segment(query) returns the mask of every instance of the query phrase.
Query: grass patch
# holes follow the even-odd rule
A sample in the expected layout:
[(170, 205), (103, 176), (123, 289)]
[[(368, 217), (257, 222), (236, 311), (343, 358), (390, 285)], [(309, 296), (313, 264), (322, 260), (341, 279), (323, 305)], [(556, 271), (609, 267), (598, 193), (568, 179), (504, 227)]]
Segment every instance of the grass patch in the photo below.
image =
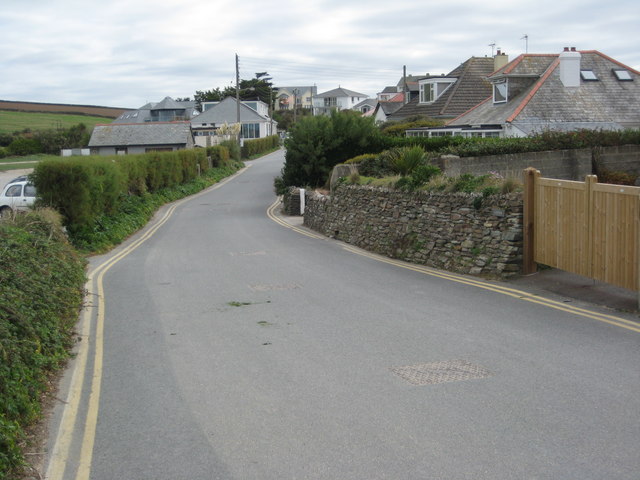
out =
[(28, 129), (33, 131), (38, 130), (44, 130), (64, 128), (69, 128), (83, 122), (90, 132), (96, 124), (109, 123), (113, 121), (113, 119), (83, 115), (55, 113), (26, 112), (8, 111), (0, 110), (0, 133), (10, 134)]
[(252, 304), (252, 302), (246, 302), (232, 301), (227, 303), (229, 306), (236, 307), (247, 306)]

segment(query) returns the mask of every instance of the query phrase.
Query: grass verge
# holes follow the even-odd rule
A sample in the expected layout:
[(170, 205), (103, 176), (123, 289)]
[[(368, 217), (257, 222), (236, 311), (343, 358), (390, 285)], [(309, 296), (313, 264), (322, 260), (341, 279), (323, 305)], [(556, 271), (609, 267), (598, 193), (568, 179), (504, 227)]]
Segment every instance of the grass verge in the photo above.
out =
[(48, 378), (64, 365), (72, 345), (72, 333), (82, 304), (85, 279), (85, 261), (70, 245), (63, 232), (59, 215), (51, 209), (41, 209), (0, 222), (0, 479), (16, 478), (25, 462), (24, 451), (28, 444), (26, 429), (41, 417), (41, 397), (48, 388)]

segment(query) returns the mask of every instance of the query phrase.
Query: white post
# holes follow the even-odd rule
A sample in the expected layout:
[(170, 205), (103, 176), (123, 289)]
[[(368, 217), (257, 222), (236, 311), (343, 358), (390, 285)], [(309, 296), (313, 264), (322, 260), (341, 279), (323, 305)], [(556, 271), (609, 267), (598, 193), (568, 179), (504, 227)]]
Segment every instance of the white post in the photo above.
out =
[(300, 215), (304, 215), (305, 205), (305, 189), (301, 188), (299, 189), (300, 201)]

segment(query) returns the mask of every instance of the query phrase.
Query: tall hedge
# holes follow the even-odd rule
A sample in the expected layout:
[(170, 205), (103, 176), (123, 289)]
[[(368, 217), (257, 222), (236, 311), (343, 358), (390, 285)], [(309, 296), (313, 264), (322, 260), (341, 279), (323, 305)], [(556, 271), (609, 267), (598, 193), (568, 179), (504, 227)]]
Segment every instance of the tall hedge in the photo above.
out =
[(275, 149), (279, 146), (279, 135), (272, 135), (267, 137), (257, 139), (245, 140), (242, 149), (242, 158), (249, 158), (256, 155)]
[(40, 204), (53, 207), (63, 215), (65, 224), (70, 230), (88, 228), (99, 215), (114, 211), (123, 196), (130, 195), (140, 195), (176, 186), (194, 179), (198, 174), (198, 164), (203, 171), (209, 167), (204, 149), (195, 149), (170, 152), (152, 152), (140, 155), (103, 157), (74, 157), (45, 160), (39, 163), (34, 170), (33, 181), (37, 191)]
[(82, 302), (85, 278), (83, 261), (68, 243), (54, 211), (34, 211), (0, 223), (0, 479), (21, 477), (12, 476), (23, 461), (20, 445), (25, 439), (25, 428), (36, 421), (40, 414), (40, 397), (47, 388), (47, 377), (54, 371), (61, 367), (69, 355), (68, 350), (72, 343), (72, 334)]

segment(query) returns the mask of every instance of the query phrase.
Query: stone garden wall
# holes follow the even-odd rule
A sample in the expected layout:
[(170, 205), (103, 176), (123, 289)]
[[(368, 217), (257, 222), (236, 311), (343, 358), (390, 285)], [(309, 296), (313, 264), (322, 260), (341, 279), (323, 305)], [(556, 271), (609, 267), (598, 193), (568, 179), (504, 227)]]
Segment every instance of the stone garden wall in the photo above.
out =
[(484, 198), (479, 194), (454, 193), (450, 194), (417, 192), (411, 193), (361, 186), (338, 185), (331, 196), (311, 191), (306, 194), (305, 204), (304, 225), (323, 234), (386, 256), (450, 271), (503, 279), (521, 272), (523, 228), (522, 223), (523, 202), (521, 194), (494, 195)]

